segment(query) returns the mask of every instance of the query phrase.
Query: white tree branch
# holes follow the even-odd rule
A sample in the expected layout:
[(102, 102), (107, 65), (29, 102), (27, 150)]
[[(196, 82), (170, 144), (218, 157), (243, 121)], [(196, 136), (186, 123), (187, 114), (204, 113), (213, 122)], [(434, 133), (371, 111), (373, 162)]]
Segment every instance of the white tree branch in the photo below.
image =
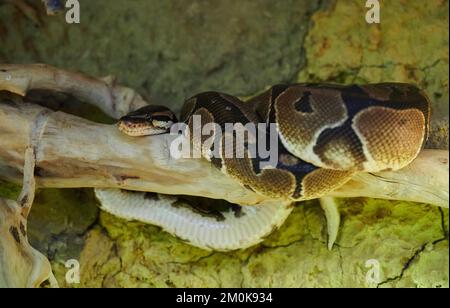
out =
[[(20, 183), (22, 177), (23, 159), (25, 150), (31, 135), (31, 123), (39, 116), (47, 116), (46, 123), (36, 147), (37, 185), (41, 187), (111, 187), (168, 194), (179, 194), (194, 195), (227, 200), (234, 203), (245, 204), (255, 204), (268, 199), (242, 187), (239, 183), (227, 177), (205, 160), (199, 159), (172, 159), (169, 154), (169, 144), (175, 137), (168, 134), (141, 138), (128, 137), (118, 131), (115, 126), (94, 123), (62, 112), (54, 112), (34, 104), (0, 104), (0, 178)], [(338, 197), (350, 197), (363, 196), (390, 199), (396, 199), (430, 203), (442, 206), (448, 206), (448, 151), (424, 150), (416, 161), (406, 168), (395, 172), (383, 172), (375, 174), (358, 174), (348, 183), (331, 195)]]

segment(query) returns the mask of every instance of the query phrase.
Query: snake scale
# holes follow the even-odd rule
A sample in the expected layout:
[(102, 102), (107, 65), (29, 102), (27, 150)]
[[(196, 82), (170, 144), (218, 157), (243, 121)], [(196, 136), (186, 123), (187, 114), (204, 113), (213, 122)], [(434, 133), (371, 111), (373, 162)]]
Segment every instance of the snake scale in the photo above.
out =
[[(242, 101), (236, 97), (218, 92), (204, 92), (189, 98), (184, 104), (181, 111), (180, 122), (187, 124), (191, 144), (201, 151), (202, 157), (247, 188), (275, 200), (263, 204), (241, 207), (238, 215), (230, 208), (222, 213), (220, 218), (205, 214), (188, 206), (174, 206), (178, 198), (170, 196), (158, 196), (150, 198), (145, 193), (129, 192), (112, 189), (97, 189), (96, 193), (103, 209), (123, 218), (155, 224), (196, 246), (207, 249), (226, 250), (249, 247), (259, 242), (274, 229), (279, 227), (291, 212), (293, 202), (324, 197), (328, 193), (344, 184), (357, 172), (374, 172), (399, 169), (409, 164), (418, 154), (427, 138), (430, 114), (430, 102), (426, 95), (414, 85), (401, 83), (383, 83), (362, 85), (305, 84), (277, 85), (247, 101)], [(265, 123), (266, 131), (253, 133), (269, 135), (270, 123), (276, 126), (277, 160), (275, 165), (261, 168), (264, 158), (258, 154), (252, 155), (248, 149), (262, 138), (244, 138), (244, 146), (240, 151), (236, 145), (228, 155), (225, 134), (219, 136), (216, 129), (209, 134), (193, 140), (196, 116), (201, 120), (201, 127), (208, 123), (214, 123), (221, 129), (226, 130), (226, 123), (254, 124)], [(130, 113), (119, 120), (118, 126), (121, 131), (133, 137), (167, 133), (177, 119), (173, 112), (162, 106), (147, 106)], [(218, 143), (206, 144), (209, 137), (218, 138)]]

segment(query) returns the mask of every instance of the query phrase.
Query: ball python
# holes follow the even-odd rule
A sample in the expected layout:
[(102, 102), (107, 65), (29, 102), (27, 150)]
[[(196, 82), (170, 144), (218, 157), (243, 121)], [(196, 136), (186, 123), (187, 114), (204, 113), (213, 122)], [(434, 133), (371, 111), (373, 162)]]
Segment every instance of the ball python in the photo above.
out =
[[(283, 223), (292, 209), (292, 202), (324, 197), (328, 193), (344, 184), (357, 172), (377, 172), (385, 170), (397, 170), (409, 164), (418, 154), (427, 138), (430, 114), (430, 103), (423, 91), (411, 84), (397, 83), (384, 83), (361, 85), (342, 85), (303, 83), (290, 85), (276, 85), (264, 92), (246, 101), (224, 93), (210, 91), (198, 94), (186, 100), (181, 110), (180, 122), (185, 123), (194, 148), (200, 149), (202, 157), (247, 188), (275, 200), (265, 204), (241, 207), (239, 216), (231, 208), (222, 213), (222, 219), (205, 215), (187, 206), (173, 206), (178, 198), (170, 196), (146, 197), (146, 193), (134, 193), (112, 189), (98, 189), (96, 193), (103, 209), (120, 217), (154, 224), (198, 247), (207, 249), (226, 250), (248, 247), (262, 241), (264, 237)], [(251, 145), (264, 139), (245, 137), (243, 150), (231, 146), (231, 156), (225, 142), (225, 134), (219, 136), (214, 129), (210, 134), (194, 140), (196, 115), (201, 122), (200, 129), (207, 123), (214, 123), (224, 131), (227, 123), (253, 124), (266, 123), (266, 130), (256, 132), (268, 136), (269, 124), (275, 124), (278, 159), (275, 166), (261, 167), (264, 158), (260, 154), (252, 155), (248, 150)], [(178, 120), (174, 113), (166, 107), (150, 105), (129, 113), (118, 121), (118, 129), (127, 135), (135, 137), (166, 133)], [(219, 143), (206, 144), (208, 137), (218, 137)], [(328, 199), (322, 204), (331, 204)]]

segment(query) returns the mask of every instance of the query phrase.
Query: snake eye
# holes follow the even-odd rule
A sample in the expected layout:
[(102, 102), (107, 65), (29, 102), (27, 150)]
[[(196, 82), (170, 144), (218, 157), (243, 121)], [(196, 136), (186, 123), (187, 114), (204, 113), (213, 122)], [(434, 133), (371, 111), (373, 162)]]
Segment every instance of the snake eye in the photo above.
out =
[(153, 122), (151, 121), (153, 120), (151, 115), (150, 114), (146, 114), (148, 115), (145, 115), (145, 121), (149, 122)]

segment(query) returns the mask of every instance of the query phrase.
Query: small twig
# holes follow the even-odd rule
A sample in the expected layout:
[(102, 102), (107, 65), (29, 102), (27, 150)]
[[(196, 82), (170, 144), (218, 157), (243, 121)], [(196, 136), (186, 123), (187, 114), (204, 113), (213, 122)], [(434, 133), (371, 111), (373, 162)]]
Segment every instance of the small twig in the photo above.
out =
[(32, 147), (27, 147), (26, 151), (24, 156), (23, 185), (21, 192), (18, 198), (18, 203), (22, 208), (22, 217), (27, 218), (34, 200), (35, 192), (35, 179), (34, 175), (35, 163), (35, 158), (34, 151)]

